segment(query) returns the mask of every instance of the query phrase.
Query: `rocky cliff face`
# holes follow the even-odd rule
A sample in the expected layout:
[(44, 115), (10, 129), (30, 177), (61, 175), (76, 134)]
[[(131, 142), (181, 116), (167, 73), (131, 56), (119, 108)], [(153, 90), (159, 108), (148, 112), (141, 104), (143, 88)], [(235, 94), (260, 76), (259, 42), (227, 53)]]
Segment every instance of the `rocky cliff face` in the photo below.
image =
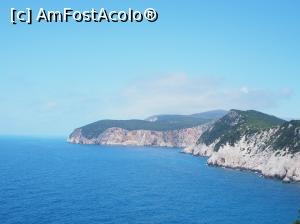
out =
[[(152, 128), (147, 122), (126, 121), (126, 123), (114, 122), (110, 121), (100, 122), (101, 126), (97, 123), (76, 129), (68, 138), (68, 142), (79, 144), (123, 145), (148, 146), (175, 147), (184, 148), (184, 153), (190, 153), (197, 156), (204, 156), (209, 157), (207, 161), (209, 165), (221, 166), (231, 168), (252, 170), (258, 172), (267, 177), (276, 177), (288, 182), (300, 182), (300, 121), (296, 121), (286, 122), (278, 118), (255, 111), (243, 111), (233, 110), (217, 121), (186, 128), (171, 130), (144, 130), (140, 128), (147, 125)], [(128, 129), (121, 127), (111, 127), (113, 124), (122, 125)], [(170, 127), (164, 124), (163, 129)], [(105, 122), (110, 123), (107, 126)]]
[[(228, 135), (228, 128), (222, 132), (219, 127), (214, 126), (222, 124), (218, 121), (201, 136), (196, 145), (185, 148), (184, 152), (202, 156), (208, 156), (208, 165), (213, 165), (231, 168), (244, 169), (256, 171), (267, 177), (276, 177), (288, 182), (293, 181), (300, 181), (300, 125), (299, 121), (286, 122), (280, 126), (267, 129), (253, 131), (252, 129), (246, 128), (241, 131), (241, 125), (240, 121), (244, 119), (241, 115), (234, 112), (226, 118), (227, 124), (233, 128), (235, 136)], [(243, 127), (245, 127), (245, 123), (243, 123)], [(239, 133), (235, 130), (240, 130)], [(242, 135), (237, 136), (238, 133)]]
[(175, 147), (179, 147), (183, 148), (195, 144), (199, 137), (209, 126), (209, 124), (194, 127), (177, 130), (163, 131), (137, 130), (133, 130), (129, 131), (122, 128), (109, 128), (100, 134), (96, 137), (92, 138), (88, 138), (83, 135), (81, 128), (77, 129), (69, 136), (68, 141), (72, 143), (81, 144), (90, 144), (113, 145), (124, 145), (147, 146)]

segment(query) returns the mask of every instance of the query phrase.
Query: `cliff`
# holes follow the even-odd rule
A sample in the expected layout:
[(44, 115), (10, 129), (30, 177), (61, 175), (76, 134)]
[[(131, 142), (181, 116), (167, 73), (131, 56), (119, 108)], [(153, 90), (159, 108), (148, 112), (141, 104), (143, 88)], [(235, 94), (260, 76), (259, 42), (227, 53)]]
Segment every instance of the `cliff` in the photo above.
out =
[(202, 156), (208, 156), (208, 165), (213, 165), (231, 168), (244, 169), (256, 171), (267, 177), (276, 177), (288, 182), (293, 181), (300, 181), (300, 121), (285, 122), (280, 119), (253, 111), (242, 111), (232, 110), (229, 114), (217, 121), (208, 129), (202, 134), (195, 145), (185, 148), (184, 152)]
[(178, 147), (186, 147), (195, 144), (199, 137), (207, 128), (211, 122), (216, 120), (228, 113), (227, 111), (221, 110), (217, 110), (189, 115), (157, 115), (150, 117), (145, 120), (101, 120), (76, 129), (71, 133), (68, 139), (69, 143), (84, 144), (128, 145), (147, 146)]
[(247, 111), (232, 110), (224, 116), (216, 120), (209, 119), (192, 115), (160, 115), (151, 117), (146, 120), (103, 120), (75, 129), (68, 138), (69, 143), (82, 144), (121, 145), (176, 147), (184, 148), (184, 153), (190, 153), (197, 156), (204, 156), (208, 157), (207, 163), (211, 165), (231, 168), (252, 170), (260, 173), (265, 176), (279, 178), (287, 182), (300, 181), (300, 121), (293, 121), (287, 122), (276, 117), (252, 110)]
[(77, 129), (69, 136), (68, 141), (72, 143), (81, 144), (90, 144), (113, 145), (124, 145), (147, 146), (175, 147), (183, 148), (190, 145), (194, 145), (203, 132), (207, 129), (208, 125), (201, 125), (195, 127), (182, 129), (178, 130), (160, 131), (142, 130), (128, 130), (121, 128), (115, 127), (107, 129), (96, 137), (88, 138), (82, 134), (82, 129)]

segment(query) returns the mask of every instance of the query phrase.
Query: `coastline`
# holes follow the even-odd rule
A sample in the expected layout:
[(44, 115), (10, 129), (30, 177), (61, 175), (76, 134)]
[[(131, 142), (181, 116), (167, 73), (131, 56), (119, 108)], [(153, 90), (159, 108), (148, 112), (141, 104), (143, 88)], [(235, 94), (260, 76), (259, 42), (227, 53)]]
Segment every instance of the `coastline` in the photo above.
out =
[[(90, 141), (80, 141), (68, 138), (67, 141), (72, 144), (83, 144), (100, 145), (123, 146), (130, 146), (145, 147), (149, 146), (153, 147), (180, 148), (181, 153), (189, 154), (196, 156), (205, 157), (207, 160), (207, 165), (212, 166), (237, 170), (254, 172), (266, 178), (275, 179), (281, 180), (286, 183), (300, 183), (300, 166), (296, 166), (300, 163), (300, 153), (293, 155), (289, 154), (281, 155), (276, 152), (269, 152), (259, 153), (255, 155), (250, 153), (245, 153), (237, 148), (232, 147), (227, 145), (226, 147), (222, 149), (215, 153), (211, 146), (202, 145), (198, 145), (194, 144), (193, 146), (182, 147), (174, 145), (168, 145), (164, 144), (160, 145), (135, 144), (131, 142), (131, 144), (127, 142), (126, 143), (116, 142), (108, 144), (96, 144)], [(232, 148), (229, 152), (227, 147)], [(248, 162), (244, 162), (248, 159)]]
[(196, 156), (207, 157), (207, 164), (211, 166), (221, 167), (240, 170), (245, 170), (254, 172), (258, 173), (267, 178), (275, 178), (287, 183), (294, 182), (300, 182), (300, 152), (293, 155), (288, 153), (284, 153), (277, 151), (274, 152), (270, 151), (259, 152), (249, 151), (243, 151), (235, 146), (231, 146), (227, 145), (215, 153), (214, 149), (205, 145), (197, 145), (197, 146), (185, 148), (182, 152)]

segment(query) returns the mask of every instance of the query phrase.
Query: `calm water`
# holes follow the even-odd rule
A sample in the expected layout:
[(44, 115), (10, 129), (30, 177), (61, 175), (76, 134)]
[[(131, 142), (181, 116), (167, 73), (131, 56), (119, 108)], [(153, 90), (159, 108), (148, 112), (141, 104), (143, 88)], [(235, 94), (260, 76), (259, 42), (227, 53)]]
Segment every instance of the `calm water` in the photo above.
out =
[(92, 146), (67, 144), (63, 139), (48, 139), (0, 137), (0, 224), (20, 223), (24, 224), (47, 223), (84, 223), (149, 224), (161, 223), (166, 224), (214, 223), (231, 224), (235, 223), (256, 224), (281, 224), (290, 223), (295, 218), (300, 207), (300, 184), (283, 184), (278, 181), (262, 178), (255, 174), (225, 169), (209, 167), (205, 165), (205, 159), (182, 154), (176, 149)]

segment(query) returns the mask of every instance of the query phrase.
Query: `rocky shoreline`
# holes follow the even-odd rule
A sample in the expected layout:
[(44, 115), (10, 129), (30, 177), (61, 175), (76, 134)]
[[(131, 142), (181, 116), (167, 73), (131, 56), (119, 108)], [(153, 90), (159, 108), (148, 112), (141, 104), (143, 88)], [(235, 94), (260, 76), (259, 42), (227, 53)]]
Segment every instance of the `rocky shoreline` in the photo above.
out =
[(81, 129), (76, 129), (69, 137), (67, 141), (71, 143), (80, 144), (88, 144), (111, 145), (122, 145), (126, 146), (130, 145), (139, 146), (150, 146), (169, 147), (173, 147), (184, 148), (195, 144), (204, 131), (210, 126), (208, 125), (202, 125), (191, 128), (187, 128), (179, 130), (163, 131), (137, 130), (130, 131), (120, 128), (110, 128), (106, 130), (95, 138), (87, 138), (82, 134)]
[(116, 127), (111, 127), (98, 132), (93, 132), (91, 136), (84, 133), (82, 128), (75, 129), (68, 138), (68, 142), (76, 144), (122, 145), (170, 147), (183, 148), (182, 152), (194, 155), (207, 157), (207, 163), (208, 165), (247, 170), (257, 172), (266, 177), (277, 178), (285, 182), (300, 182), (300, 121), (293, 121), (287, 122), (278, 118), (255, 111), (244, 111), (232, 110), (228, 114), (216, 121), (192, 127), (180, 129), (163, 131), (137, 129), (139, 130), (128, 130), (124, 128)]
[(212, 166), (216, 166), (234, 169), (245, 170), (253, 171), (259, 173), (265, 177), (274, 178), (279, 179), (285, 182), (300, 182), (300, 153), (292, 154), (284, 152), (277, 151), (273, 151), (255, 152), (255, 150), (241, 150), (238, 145), (232, 146), (227, 145), (221, 149), (217, 152), (214, 151), (212, 147), (209, 147), (205, 145), (196, 145), (192, 147), (183, 148), (183, 152), (197, 156), (207, 157), (207, 164)]
[[(224, 146), (217, 151), (214, 151), (213, 145), (208, 146), (204, 144), (195, 144), (204, 131), (208, 129), (208, 124), (196, 127), (179, 130), (163, 132), (143, 130), (129, 131), (119, 128), (110, 128), (96, 138), (88, 139), (81, 135), (80, 129), (76, 130), (73, 135), (68, 138), (68, 142), (76, 144), (88, 144), (111, 145), (120, 145), (129, 146), (127, 145), (142, 146), (177, 147), (184, 148), (182, 152), (198, 156), (207, 157), (207, 165), (217, 166), (235, 169), (249, 170), (257, 172), (266, 177), (278, 178), (285, 182), (300, 182), (300, 153), (291, 154), (286, 151), (277, 150), (277, 151), (268, 150), (260, 151), (256, 140), (258, 138), (262, 139), (264, 134), (266, 138), (267, 133), (258, 135), (249, 142), (245, 137), (233, 146), (227, 145)], [(263, 145), (263, 140), (259, 142)]]

